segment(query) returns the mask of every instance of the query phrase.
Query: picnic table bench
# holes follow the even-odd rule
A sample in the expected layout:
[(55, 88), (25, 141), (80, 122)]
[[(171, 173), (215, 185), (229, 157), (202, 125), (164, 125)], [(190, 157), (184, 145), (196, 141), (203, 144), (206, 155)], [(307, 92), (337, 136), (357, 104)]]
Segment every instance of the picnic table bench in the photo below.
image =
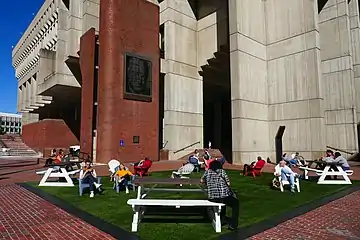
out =
[[(134, 184), (138, 186), (136, 199), (130, 199), (126, 202), (132, 206), (134, 214), (133, 213), (132, 232), (137, 232), (138, 226), (145, 212), (146, 206), (163, 206), (179, 208), (184, 207), (208, 207), (209, 213), (211, 214), (213, 226), (216, 232), (221, 232), (221, 221), (220, 217), (221, 207), (226, 206), (221, 203), (215, 203), (207, 200), (203, 200), (195, 199), (197, 200), (185, 199), (145, 199), (151, 191), (179, 192), (199, 192), (206, 193), (206, 190), (203, 189), (199, 179), (188, 179), (174, 178), (176, 179), (168, 178), (159, 179), (145, 178), (134, 179)], [(183, 187), (175, 188), (175, 186), (181, 186), (195, 185), (198, 188), (189, 188)], [(159, 185), (165, 185), (172, 186), (174, 187), (165, 188), (159, 187)], [(147, 185), (153, 185), (149, 188), (144, 187), (145, 183)]]
[[(39, 186), (66, 186), (66, 187), (70, 186), (74, 186), (73, 182), (70, 176), (76, 174), (81, 171), (80, 170), (80, 169), (69, 171), (67, 170), (70, 164), (70, 166), (74, 163), (69, 162), (71, 163), (52, 164), (48, 166), (50, 167), (46, 170), (41, 171), (37, 171), (36, 174), (40, 175), (44, 175), (43, 176), (39, 184)], [(61, 181), (53, 182), (48, 182), (46, 181), (50, 178), (63, 178), (67, 181), (65, 182), (59, 182)]]
[[(344, 171), (340, 165), (333, 163), (328, 163), (321, 161), (314, 161), (317, 165), (313, 168), (309, 167), (309, 165), (306, 167), (300, 167), (298, 168), (304, 171), (304, 178), (308, 180), (308, 173), (311, 171), (316, 173), (316, 174), (321, 177), (319, 178), (317, 183), (320, 184), (352, 184), (351, 180), (350, 180), (349, 176), (353, 174), (353, 170), (348, 170)], [(328, 180), (325, 178), (329, 176), (340, 176), (344, 179), (336, 179)], [(323, 170), (320, 168), (324, 168)]]

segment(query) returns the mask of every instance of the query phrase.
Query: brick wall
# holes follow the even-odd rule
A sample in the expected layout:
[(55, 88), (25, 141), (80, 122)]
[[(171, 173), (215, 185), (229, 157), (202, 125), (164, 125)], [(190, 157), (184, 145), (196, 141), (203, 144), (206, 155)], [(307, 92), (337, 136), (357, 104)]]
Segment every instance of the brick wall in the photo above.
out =
[(22, 126), (22, 138), (25, 143), (30, 147), (39, 151), (43, 152), (47, 148), (60, 148), (67, 149), (71, 145), (78, 145), (79, 141), (71, 131), (64, 121), (59, 119), (45, 119), (40, 121)]
[[(141, 0), (109, 0), (100, 2), (100, 29), (99, 70), (97, 136), (97, 162), (107, 162), (114, 157), (124, 162), (129, 162), (138, 160), (146, 156), (154, 160), (159, 160), (159, 67), (160, 60), (159, 39), (159, 7), (147, 1)], [(146, 102), (124, 99), (124, 55), (128, 52), (146, 57), (152, 61), (152, 102)], [(133, 143), (133, 136), (140, 136), (140, 143)], [(120, 147), (120, 140), (124, 140), (124, 146)]]

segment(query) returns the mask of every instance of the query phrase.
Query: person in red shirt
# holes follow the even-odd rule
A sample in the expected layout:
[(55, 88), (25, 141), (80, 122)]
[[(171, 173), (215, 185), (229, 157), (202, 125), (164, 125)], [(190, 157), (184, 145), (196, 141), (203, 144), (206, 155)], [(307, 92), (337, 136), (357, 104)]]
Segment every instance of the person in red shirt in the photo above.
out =
[(61, 164), (62, 160), (64, 156), (63, 150), (61, 149), (60, 149), (57, 156), (56, 156), (55, 160), (55, 164)]

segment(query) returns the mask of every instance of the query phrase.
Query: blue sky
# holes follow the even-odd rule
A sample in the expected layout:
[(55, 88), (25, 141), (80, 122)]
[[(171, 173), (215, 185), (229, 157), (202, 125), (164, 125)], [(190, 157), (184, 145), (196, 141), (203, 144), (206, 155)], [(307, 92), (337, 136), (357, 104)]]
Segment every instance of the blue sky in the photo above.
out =
[(17, 80), (15, 77), (14, 70), (12, 66), (12, 59), (11, 55), (12, 49), (16, 44), (31, 22), (34, 16), (40, 8), (44, 0), (23, 0), (19, 1), (13, 0), (2, 0), (2, 10), (0, 16), (0, 24), (2, 35), (0, 39), (0, 108), (0, 112), (5, 112), (16, 113), (17, 111), (16, 107), (17, 101)]

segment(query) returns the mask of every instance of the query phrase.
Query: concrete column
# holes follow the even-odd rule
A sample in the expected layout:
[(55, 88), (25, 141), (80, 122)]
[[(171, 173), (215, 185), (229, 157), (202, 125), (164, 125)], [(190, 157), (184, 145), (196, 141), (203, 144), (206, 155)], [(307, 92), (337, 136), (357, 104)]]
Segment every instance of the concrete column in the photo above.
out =
[[(277, 0), (267, 0), (265, 3), (268, 73), (268, 89), (269, 119), (270, 123), (269, 130), (269, 139), (271, 150), (275, 152), (274, 138), (279, 126), (284, 125), (286, 128), (283, 140), (283, 151), (289, 153), (299, 151), (303, 157), (313, 159), (319, 157), (325, 149), (324, 101), (324, 96), (321, 82), (319, 29), (318, 22), (318, 12), (317, 1), (303, 0), (293, 0), (289, 1)], [(328, 35), (326, 38), (331, 39)]]
[(232, 110), (232, 139), (233, 163), (237, 164), (242, 163), (249, 163), (255, 160), (258, 155), (266, 156), (270, 153), (268, 126), (268, 110), (267, 101), (268, 97), (267, 84), (266, 40), (264, 5), (264, 1), (260, 0), (229, 0), (229, 23), (230, 45), (231, 92)]
[[(202, 80), (198, 73), (197, 64), (197, 21), (195, 16), (188, 1), (178, 0), (168, 0), (161, 4), (160, 24), (164, 24), (165, 34), (165, 53), (166, 69), (162, 72), (166, 73), (165, 78), (165, 87), (164, 126), (164, 141), (168, 141), (166, 148), (170, 150), (170, 159), (176, 159), (182, 156), (196, 148), (202, 147), (203, 132), (202, 128), (203, 124), (202, 113), (203, 102), (202, 89)], [(183, 151), (176, 155), (172, 155), (171, 153), (199, 141), (202, 143), (193, 146), (185, 151)]]
[(23, 87), (19, 86), (18, 88), (17, 101), (17, 111), (20, 112), (22, 111), (22, 90), (21, 88)]
[(30, 81), (31, 81), (30, 87), (31, 85), (31, 106), (36, 107), (37, 98), (37, 94), (36, 92), (37, 88), (37, 84), (35, 78), (33, 77), (32, 76)]
[(94, 27), (97, 33), (99, 30), (99, 15), (100, 9), (99, 11), (100, 5), (100, 0), (83, 0), (83, 12), (82, 19), (83, 17), (82, 26), (82, 31), (83, 33), (87, 32), (90, 28)]
[[(356, 117), (356, 121), (358, 122), (360, 118), (360, 23), (359, 4), (359, 0), (353, 0), (349, 3), (350, 25), (351, 32), (352, 54), (353, 70), (354, 74), (355, 94), (355, 101)], [(355, 134), (357, 134), (357, 131), (355, 131)], [(356, 150), (359, 151), (359, 149)]]
[(320, 23), (319, 22), (320, 30), (321, 52), (323, 85), (325, 93), (325, 109), (326, 131), (326, 144), (331, 146), (349, 151), (353, 151), (357, 150), (356, 129), (355, 91), (352, 50), (349, 10), (349, 6), (346, 0), (339, 0), (335, 1), (328, 1), (319, 15)]

